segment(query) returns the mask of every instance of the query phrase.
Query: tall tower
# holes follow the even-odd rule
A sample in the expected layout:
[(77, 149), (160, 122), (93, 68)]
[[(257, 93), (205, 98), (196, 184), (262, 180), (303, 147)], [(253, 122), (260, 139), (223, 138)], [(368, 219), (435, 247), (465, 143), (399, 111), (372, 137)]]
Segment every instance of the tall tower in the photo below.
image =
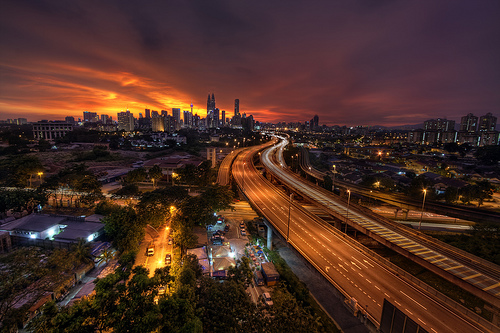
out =
[(497, 130), (496, 129), (497, 118), (490, 113), (488, 113), (485, 115), (480, 117), (479, 126), (479, 131), (484, 132), (493, 131)]
[(477, 131), (478, 123), (478, 117), (474, 116), (471, 112), (467, 115), (462, 117), (461, 120), (460, 131), (472, 133), (474, 133)]
[(235, 99), (234, 108), (234, 116), (238, 116), (240, 114), (239, 109), (239, 99)]

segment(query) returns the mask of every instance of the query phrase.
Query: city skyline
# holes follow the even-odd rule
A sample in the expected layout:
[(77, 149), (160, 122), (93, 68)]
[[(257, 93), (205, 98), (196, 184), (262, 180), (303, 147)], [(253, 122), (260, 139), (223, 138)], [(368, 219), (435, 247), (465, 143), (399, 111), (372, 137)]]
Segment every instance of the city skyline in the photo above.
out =
[(500, 11), (499, 2), (448, 1), (437, 3), (388, 3), (368, 4), (361, 1), (349, 3), (305, 3), (293, 1), (285, 5), (263, 3), (201, 2), (178, 3), (175, 7), (155, 2), (145, 7), (127, 1), (93, 5), (86, 2), (57, 3), (49, 1), (7, 1), (2, 4), (0, 40), (0, 119), (25, 117), (29, 121), (62, 119), (66, 116), (81, 117), (83, 110), (111, 115), (115, 119), (118, 112), (128, 109), (137, 116), (146, 109), (157, 110), (191, 110), (190, 103), (194, 104), (193, 112), (205, 117), (206, 93), (215, 93), (218, 107), (229, 117), (233, 116), (234, 99), (240, 99), (241, 113), (251, 114), (261, 122), (307, 121), (317, 114), (322, 124), (391, 126), (422, 123), (428, 119), (445, 118), (457, 121), (465, 114), (482, 115), (488, 113), (499, 116), (500, 92), (500, 47), (497, 42), (500, 28), (497, 18)]

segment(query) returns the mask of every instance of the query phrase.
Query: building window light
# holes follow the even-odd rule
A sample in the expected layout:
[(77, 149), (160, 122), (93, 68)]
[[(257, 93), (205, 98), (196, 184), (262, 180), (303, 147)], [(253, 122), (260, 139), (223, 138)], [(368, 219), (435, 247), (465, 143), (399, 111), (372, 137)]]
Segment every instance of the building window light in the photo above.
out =
[(33, 239), (37, 238), (36, 237), (36, 235), (34, 234), (30, 234), (30, 238)]

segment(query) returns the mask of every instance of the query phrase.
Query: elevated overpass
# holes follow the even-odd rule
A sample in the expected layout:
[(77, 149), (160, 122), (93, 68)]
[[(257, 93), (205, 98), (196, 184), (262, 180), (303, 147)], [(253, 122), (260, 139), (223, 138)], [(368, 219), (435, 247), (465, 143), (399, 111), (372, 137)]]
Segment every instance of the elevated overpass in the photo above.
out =
[[(463, 207), (436, 202), (427, 199), (424, 206), (425, 211), (476, 222), (483, 222), (496, 223), (500, 224), (500, 214), (480, 209), (469, 207)], [(335, 176), (334, 186), (348, 189), (354, 193), (382, 201), (405, 210), (420, 210), (422, 207), (422, 200), (415, 200), (404, 195), (392, 194), (386, 193), (371, 189), (351, 183), (339, 180)], [(333, 174), (330, 172), (323, 172), (316, 169), (310, 164), (308, 152), (305, 148), (301, 147), (300, 152), (299, 164), (302, 171), (314, 179), (318, 182), (322, 183), (325, 177), (330, 176), (333, 180)]]
[[(483, 320), (472, 312), (465, 310), (459, 314), (443, 302), (446, 297), (436, 300), (436, 292), (430, 293), (428, 288), (419, 287), (384, 263), (384, 259), (379, 257), (324, 221), (309, 213), (280, 190), (275, 187), (256, 170), (252, 162), (258, 148), (252, 148), (239, 154), (233, 165), (232, 172), (237, 182), (254, 206), (273, 225), (275, 229), (349, 300), (355, 300), (359, 311), (365, 314), (376, 325), (380, 324), (383, 300), (387, 299), (396, 304), (409, 316), (429, 332), (499, 332), (498, 328)], [(267, 150), (261, 154), (263, 163), (268, 164), (270, 156)]]

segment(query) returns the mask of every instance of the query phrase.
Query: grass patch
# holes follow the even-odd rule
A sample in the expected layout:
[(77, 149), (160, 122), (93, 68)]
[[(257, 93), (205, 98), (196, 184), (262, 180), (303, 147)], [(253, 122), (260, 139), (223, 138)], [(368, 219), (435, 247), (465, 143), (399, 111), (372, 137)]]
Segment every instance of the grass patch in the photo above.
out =
[(389, 261), (440, 292), (471, 310), (477, 313), (476, 308), (481, 310), (480, 316), (489, 321), (492, 321), (493, 317), (493, 313), (485, 309), (486, 302), (467, 291), (466, 291), (445, 279), (417, 264), (405, 257), (387, 248), (381, 248), (379, 249), (371, 249), (375, 252), (389, 260)]

